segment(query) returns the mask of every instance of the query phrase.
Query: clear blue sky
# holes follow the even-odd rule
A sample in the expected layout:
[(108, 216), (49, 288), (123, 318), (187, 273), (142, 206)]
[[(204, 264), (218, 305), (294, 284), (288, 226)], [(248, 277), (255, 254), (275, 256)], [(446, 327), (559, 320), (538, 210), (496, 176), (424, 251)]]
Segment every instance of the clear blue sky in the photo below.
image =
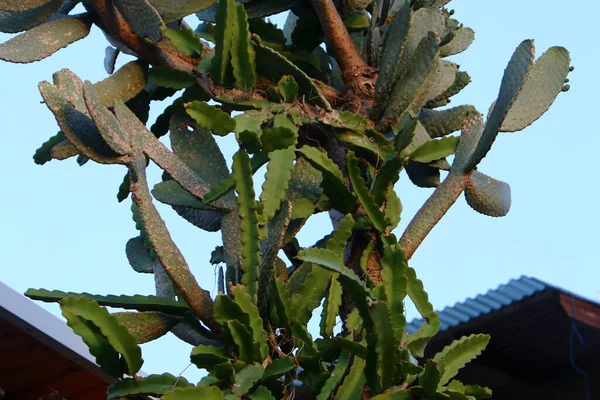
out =
[[(557, 0), (497, 0), (493, 1), (455, 0), (450, 5), (459, 20), (476, 31), (475, 43), (455, 60), (471, 74), (472, 82), (452, 104), (472, 104), (485, 114), (497, 94), (502, 73), (515, 47), (524, 39), (535, 38), (538, 56), (553, 44), (567, 47), (572, 55), (571, 91), (561, 94), (550, 111), (526, 131), (501, 135), (479, 170), (512, 185), (513, 206), (507, 217), (496, 219), (476, 214), (461, 198), (423, 244), (412, 261), (437, 310), (526, 274), (593, 299), (600, 290), (600, 273), (596, 252), (600, 219), (595, 167), (600, 141), (599, 125), (590, 118), (597, 116), (597, 97), (600, 90), (598, 71), (600, 60), (592, 36), (600, 10), (600, 1), (584, 0), (574, 7)], [(125, 170), (118, 166), (101, 166), (91, 162), (80, 168), (73, 160), (36, 166), (31, 158), (36, 148), (59, 130), (53, 117), (41, 101), (36, 84), (61, 68), (69, 68), (85, 80), (98, 81), (106, 76), (102, 65), (106, 41), (97, 29), (87, 38), (39, 63), (24, 65), (0, 63), (0, 108), (2, 128), (0, 219), (1, 280), (21, 293), (29, 287), (116, 294), (153, 293), (153, 277), (132, 272), (124, 253), (125, 241), (137, 235), (131, 216), (129, 201), (118, 204), (115, 195)], [(215, 269), (207, 262), (220, 234), (203, 233), (175, 215), (169, 208), (159, 206), (173, 235), (202, 286), (215, 292)], [(189, 346), (168, 337), (144, 346), (144, 370), (149, 373), (169, 372), (177, 374), (188, 365)], [(415, 188), (404, 175), (397, 186), (404, 206), (402, 230), (432, 190)], [(307, 246), (331, 227), (325, 218), (318, 217), (301, 232), (300, 243)], [(224, 153), (229, 161), (234, 150), (230, 139)], [(196, 380), (199, 374), (191, 367), (184, 375)], [(54, 313), (59, 314), (57, 306), (45, 306)], [(150, 176), (159, 178), (156, 169)], [(409, 319), (416, 315), (409, 309)]]

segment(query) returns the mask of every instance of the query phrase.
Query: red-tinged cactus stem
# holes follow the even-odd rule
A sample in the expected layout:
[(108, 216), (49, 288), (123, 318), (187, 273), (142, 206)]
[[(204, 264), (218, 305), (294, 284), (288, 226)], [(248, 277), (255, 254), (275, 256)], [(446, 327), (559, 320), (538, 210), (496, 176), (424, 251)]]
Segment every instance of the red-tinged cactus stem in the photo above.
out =
[(138, 208), (147, 235), (165, 271), (173, 283), (179, 296), (183, 298), (200, 320), (218, 336), (221, 331), (221, 327), (214, 317), (214, 303), (210, 296), (209, 292), (200, 287), (190, 270), (183, 256), (173, 241), (165, 224), (153, 203), (148, 187), (146, 175), (146, 157), (142, 154), (137, 154), (129, 165), (132, 197)]
[[(318, 16), (322, 28), (325, 35), (327, 45), (340, 67), (344, 81), (348, 87), (356, 87), (360, 90), (374, 90), (374, 86), (367, 88), (363, 87), (365, 83), (372, 85), (375, 74), (375, 69), (367, 65), (360, 55), (332, 0), (311, 0), (313, 6)], [(364, 82), (365, 78), (369, 78), (368, 82)]]
[(409, 260), (423, 241), (433, 228), (441, 219), (455, 202), (467, 186), (469, 174), (465, 174), (451, 171), (446, 178), (436, 189), (419, 210), (407, 227), (399, 241), (399, 245), (405, 253), (407, 260)]

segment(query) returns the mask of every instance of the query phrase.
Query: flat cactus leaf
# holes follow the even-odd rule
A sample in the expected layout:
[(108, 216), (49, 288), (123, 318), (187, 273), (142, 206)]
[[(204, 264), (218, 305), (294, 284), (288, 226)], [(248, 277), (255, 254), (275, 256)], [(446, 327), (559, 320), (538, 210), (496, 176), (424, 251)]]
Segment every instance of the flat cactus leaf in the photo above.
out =
[[(424, 130), (417, 117), (415, 117), (413, 113), (408, 112), (403, 115), (399, 122), (398, 131), (397, 135), (394, 139), (394, 149), (399, 153), (406, 149), (410, 147), (414, 140), (417, 135), (417, 129)], [(419, 135), (423, 135), (420, 132)]]
[(168, 88), (177, 89), (177, 90), (187, 88), (195, 84), (195, 80), (192, 75), (184, 71), (176, 70), (166, 67), (162, 67), (154, 67), (149, 70), (148, 77), (154, 83), (160, 86)]
[(193, 30), (187, 28), (179, 29), (172, 29), (164, 26), (162, 29), (163, 34), (171, 41), (177, 50), (191, 57), (201, 57), (204, 52), (204, 47), (198, 36), (196, 36)]
[[(330, 279), (332, 275), (330, 271), (320, 268), (311, 267), (310, 271), (304, 276), (302, 284), (293, 293), (291, 300), (291, 309), (290, 313), (293, 319), (297, 319), (302, 324), (307, 324), (311, 317), (312, 311), (318, 307), (326, 293), (327, 288), (330, 284)], [(352, 234), (352, 230), (355, 223), (354, 219), (349, 215), (341, 220), (338, 227), (327, 241), (325, 248), (328, 252), (335, 254), (341, 259), (346, 245)], [(335, 307), (338, 302), (336, 298), (332, 298), (331, 312)], [(339, 314), (336, 313), (327, 317), (335, 319)]]
[(481, 114), (476, 114), (468, 117), (464, 120), (461, 126), (461, 135), (459, 143), (457, 147), (455, 156), (452, 167), (453, 170), (459, 172), (463, 171), (481, 138), (484, 128)]
[(376, 175), (375, 179), (370, 192), (376, 205), (381, 206), (386, 198), (389, 187), (395, 183), (399, 179), (399, 175), (404, 165), (404, 159), (398, 155), (394, 155), (393, 157), (387, 159)]
[(22, 11), (6, 11), (0, 10), (0, 32), (9, 33), (16, 33), (28, 30), (46, 21), (59, 11), (62, 4), (62, 0), (50, 0), (34, 8)]
[(407, 295), (407, 288), (408, 282), (407, 278), (408, 264), (405, 255), (398, 245), (384, 246), (384, 256), (382, 260), (382, 265), (381, 276), (389, 310), (392, 316), (392, 325), (394, 329), (394, 335), (397, 342), (401, 342), (403, 338), (406, 321), (404, 314), (404, 301)]
[[(84, 297), (69, 296), (61, 300), (60, 304), (63, 315), (67, 320), (67, 324), (73, 328), (73, 323), (76, 318), (78, 327), (84, 322), (88, 327), (91, 322), (98, 330), (95, 336), (99, 333), (105, 337), (112, 348), (122, 356), (126, 364), (124, 372), (130, 375), (135, 375), (140, 369), (143, 363), (141, 355), (141, 349), (138, 345), (134, 336), (128, 332), (126, 328), (118, 322), (117, 318), (112, 315), (95, 301), (91, 301)], [(85, 341), (89, 334), (89, 331), (81, 335), (81, 332), (75, 331)], [(116, 376), (121, 378), (122, 374)], [(98, 362), (97, 354), (96, 358)]]
[(286, 194), (286, 199), (293, 201), (301, 199), (308, 199), (311, 203), (315, 203), (322, 195), (321, 185), (322, 179), (322, 174), (319, 170), (314, 168), (305, 158), (298, 158), (295, 163), (292, 169), (287, 191)]
[(257, 70), (258, 74), (265, 77), (274, 82), (278, 82), (283, 76), (290, 75), (294, 78), (298, 85), (298, 94), (306, 96), (306, 101), (310, 104), (314, 104), (324, 108), (328, 111), (332, 110), (331, 106), (322, 94), (319, 89), (310, 77), (280, 53), (265, 45), (257, 43), (255, 47), (256, 52)]
[[(204, 204), (210, 204), (215, 201), (216, 201), (231, 191), (235, 186), (235, 182), (231, 174), (229, 177), (223, 179), (207, 193), (204, 197)], [(268, 152), (259, 152), (251, 158), (250, 163), (251, 163), (252, 175), (261, 167), (268, 162)]]
[(147, 68), (137, 61), (131, 61), (121, 67), (116, 72), (105, 79), (94, 84), (96, 91), (101, 102), (104, 107), (110, 108), (114, 107), (116, 101), (126, 102), (130, 100), (140, 93), (146, 85), (147, 81)]
[(498, 217), (504, 216), (509, 212), (511, 204), (511, 190), (509, 185), (505, 182), (499, 181), (477, 171), (474, 171), (470, 176), (465, 191), (465, 197), (469, 205), (476, 211), (487, 216)]
[(123, 18), (131, 28), (138, 36), (157, 42), (161, 40), (162, 36), (161, 30), (164, 26), (161, 16), (148, 0), (114, 0), (114, 4), (121, 14)]
[(350, 362), (352, 358), (352, 354), (348, 351), (342, 351), (335, 365), (333, 370), (323, 385), (318, 394), (316, 400), (327, 400), (331, 398), (342, 381), (350, 365)]
[(258, 307), (253, 303), (248, 292), (243, 285), (237, 285), (232, 288), (232, 293), (235, 297), (234, 298), (235, 302), (239, 305), (242, 311), (248, 315), (249, 319), (249, 328), (251, 329), (255, 344), (258, 348), (262, 363), (269, 355), (269, 347), (266, 333), (263, 326), (263, 320), (260, 316)]
[[(248, 327), (236, 319), (226, 321), (226, 325), (237, 347), (239, 360), (249, 364), (260, 358), (257, 347), (249, 327)], [(262, 366), (261, 368), (261, 376), (262, 374)]]
[(469, 396), (473, 396), (476, 399), (485, 399), (492, 398), (492, 390), (486, 387), (482, 387), (477, 385), (464, 385), (464, 391), (465, 395)]
[(261, 141), (259, 136), (259, 132), (247, 130), (243, 130), (236, 133), (236, 138), (239, 144), (244, 150), (250, 154), (254, 154), (261, 151)]
[(520, 93), (527, 79), (530, 70), (533, 63), (535, 50), (534, 45), (532, 40), (526, 40), (520, 44), (514, 53), (505, 71), (498, 97), (492, 111), (489, 116), (480, 139), (476, 147), (471, 154), (463, 169), (466, 173), (473, 170), (485, 156), (491, 148), (506, 116)]
[(128, 397), (137, 395), (160, 396), (169, 390), (176, 388), (182, 388), (192, 386), (183, 376), (175, 376), (167, 373), (159, 375), (149, 375), (144, 377), (128, 378), (116, 381), (109, 386), (107, 390), (107, 399), (110, 400)]
[(419, 374), (418, 381), (419, 385), (423, 389), (424, 393), (427, 398), (434, 396), (437, 392), (441, 377), (441, 373), (436, 364), (432, 359), (428, 359), (425, 364), (424, 368), (421, 374)]
[(231, 51), (230, 51), (232, 43), (234, 30), (234, 22), (236, 18), (236, 5), (235, 0), (219, 0), (216, 5), (217, 9), (216, 16), (216, 22), (214, 56), (211, 61), (209, 72), (214, 82), (219, 85), (228, 85), (228, 75), (230, 72)]
[[(298, 258), (306, 262), (311, 262), (319, 265), (328, 270), (339, 274), (339, 278), (342, 285), (353, 293), (353, 298), (358, 302), (357, 307), (366, 306), (366, 299), (372, 296), (371, 291), (367, 288), (362, 280), (350, 269), (344, 266), (342, 259), (336, 252), (326, 249), (311, 248), (302, 250), (298, 254)], [(363, 311), (367, 309), (363, 308)]]
[(224, 394), (218, 387), (214, 386), (191, 386), (193, 387), (179, 388), (175, 388), (174, 390), (170, 390), (164, 393), (161, 397), (162, 400), (194, 400), (198, 399), (207, 400), (224, 400)]
[(252, 299), (256, 304), (258, 280), (258, 270), (260, 262), (259, 245), (258, 219), (256, 209), (255, 193), (253, 187), (252, 174), (249, 157), (245, 151), (240, 150), (234, 155), (233, 168), (233, 175), (235, 183), (235, 188), (238, 195), (238, 212), (241, 222), (240, 226), (241, 232), (243, 251), (242, 253), (243, 259), (241, 268), (243, 272), (242, 282), (246, 287)]
[(334, 207), (341, 212), (353, 212), (356, 208), (356, 198), (348, 189), (345, 185), (342, 173), (338, 166), (323, 152), (316, 148), (308, 146), (304, 146), (298, 150), (303, 156), (312, 166), (323, 174), (323, 179), (322, 186), (325, 193), (335, 205)]
[(226, 113), (220, 110), (219, 108), (211, 106), (204, 102), (194, 101), (193, 102), (186, 104), (186, 111), (196, 122), (201, 127), (210, 130), (211, 132), (220, 136), (224, 136), (235, 130), (235, 120)]
[(370, 26), (370, 19), (368, 13), (364, 12), (358, 12), (350, 15), (342, 21), (349, 32), (362, 31), (366, 29)]
[(51, 158), (58, 160), (64, 160), (79, 155), (78, 150), (67, 140), (64, 141), (54, 146), (51, 150)]
[[(46, 105), (53, 113), (63, 133), (81, 154), (98, 162), (110, 164), (115, 163), (122, 163), (123, 161), (119, 159), (119, 155), (110, 148), (102, 138), (91, 118), (83, 112), (74, 108), (71, 104), (76, 104), (61, 93), (57, 87), (47, 82), (43, 82), (38, 86)], [(83, 101), (83, 97), (79, 91), (80, 100)]]
[[(367, 337), (368, 347), (377, 354), (377, 372), (379, 387), (384, 388), (391, 386), (394, 382), (396, 373), (397, 353), (397, 343), (393, 326), (391, 314), (387, 304), (379, 302), (370, 308), (370, 316), (373, 323), (373, 331), (376, 337), (376, 341), (374, 349), (372, 347), (371, 340)], [(369, 385), (374, 389), (378, 385)], [(369, 356), (367, 356), (367, 365), (369, 362)], [(369, 377), (369, 373), (367, 373), (367, 380)]]
[(443, 60), (439, 60), (438, 66), (435, 79), (429, 91), (427, 99), (428, 102), (433, 99), (437, 99), (449, 90), (453, 85), (456, 79), (458, 71), (459, 65)]
[(256, 64), (255, 60), (256, 56), (252, 45), (250, 42), (250, 34), (248, 26), (248, 19), (243, 4), (236, 4), (234, 12), (234, 24), (231, 41), (231, 62), (233, 69), (233, 75), (235, 79), (235, 87), (239, 89), (244, 89), (252, 87), (256, 81)]
[(255, 389), (249, 393), (246, 394), (246, 397), (251, 400), (276, 400), (276, 399), (272, 394), (270, 390), (264, 386), (260, 386)]
[(425, 292), (422, 281), (418, 279), (415, 270), (409, 266), (407, 269), (407, 293), (419, 312), (424, 318), (423, 324), (416, 333), (409, 336), (406, 341), (406, 345), (414, 357), (423, 357), (425, 347), (430, 339), (439, 331), (440, 323), (439, 317), (435, 312), (429, 300), (428, 294)]
[(117, 59), (120, 52), (119, 50), (112, 46), (107, 46), (105, 50), (104, 64), (105, 72), (110, 75), (114, 72)]
[(295, 149), (293, 145), (287, 148), (273, 151), (269, 153), (269, 162), (267, 165), (267, 171), (265, 175), (265, 180), (262, 186), (262, 192), (260, 197), (263, 207), (261, 217), (263, 221), (268, 221), (273, 217), (280, 206), (281, 202), (284, 198), (287, 190), (295, 158)]
[(374, 102), (375, 107), (374, 116), (378, 115), (384, 107), (389, 97), (390, 93), (398, 78), (398, 75), (402, 69), (404, 61), (404, 54), (407, 37), (411, 21), (411, 10), (408, 2), (404, 2), (403, 6), (399, 9), (388, 29), (384, 42), (380, 63), (380, 69), (375, 89)]
[(320, 305), (329, 285), (329, 280), (331, 277), (331, 273), (324, 269), (311, 266), (310, 272), (306, 274), (302, 282), (292, 295), (289, 310), (289, 318), (294, 321), (299, 321), (300, 324), (307, 324), (311, 317), (313, 311)]
[[(200, 176), (212, 187), (218, 185), (221, 181), (229, 176), (229, 171), (225, 159), (214, 138), (208, 131), (196, 125), (192, 119), (181, 109), (173, 114), (170, 121), (170, 136), (171, 146), (174, 153)], [(235, 200), (233, 195), (228, 195), (224, 199), (228, 204), (233, 205)]]
[(435, 139), (428, 141), (411, 152), (410, 157), (411, 161), (423, 163), (427, 163), (447, 157), (455, 153), (459, 142), (459, 137), (449, 136), (451, 137), (443, 137), (439, 139)]
[(100, 305), (115, 308), (131, 309), (141, 311), (153, 311), (162, 312), (175, 315), (182, 315), (190, 311), (190, 308), (184, 303), (161, 297), (149, 295), (135, 295), (131, 296), (123, 295), (97, 295), (86, 293), (77, 293), (57, 291), (58, 290), (50, 291), (43, 289), (28, 289), (24, 295), (32, 299), (47, 302), (59, 302), (63, 299), (70, 296), (83, 296), (88, 299), (95, 301)]
[(22, 12), (34, 9), (41, 7), (49, 2), (49, 0), (0, 0), (0, 11)]
[(397, 126), (402, 115), (406, 110), (416, 113), (426, 102), (437, 71), (438, 62), (438, 41), (435, 35), (431, 33), (420, 42), (414, 53), (413, 57), (407, 66), (402, 79), (393, 87), (378, 125), (379, 131), (388, 127)]
[(208, 8), (216, 3), (216, 0), (179, 0), (175, 2), (168, 0), (149, 0), (152, 5), (159, 13), (166, 24), (179, 20), (184, 17)]
[(405, 167), (408, 176), (412, 183), (418, 187), (425, 188), (433, 188), (437, 187), (440, 183), (440, 169), (432, 167), (426, 164), (415, 162), (409, 162)]
[(453, 55), (458, 54), (466, 50), (471, 44), (475, 38), (475, 32), (470, 28), (461, 27), (454, 32), (454, 36), (451, 41), (440, 48), (440, 56), (445, 57)]
[(181, 318), (175, 318), (167, 314), (156, 312), (121, 312), (112, 314), (121, 325), (125, 326), (130, 333), (134, 336), (137, 343), (142, 344), (155, 340), (165, 335), (174, 327), (181, 322)]
[(487, 346), (490, 340), (490, 336), (485, 334), (473, 334), (468, 336), (464, 336), (460, 339), (454, 341), (434, 356), (433, 360), (437, 363), (442, 374), (439, 385), (444, 385), (457, 374), (459, 370), (465, 366), (469, 362), (477, 357)]
[(39, 165), (43, 165), (53, 159), (52, 153), (52, 149), (56, 146), (66, 141), (66, 139), (63, 133), (59, 131), (57, 134), (50, 138), (39, 147), (36, 151), (33, 157), (35, 163)]
[(570, 67), (570, 56), (568, 51), (562, 47), (552, 47), (537, 60), (528, 72), (526, 80), (520, 92), (517, 96), (510, 108), (499, 130), (502, 132), (512, 132), (521, 130), (531, 124), (547, 111), (562, 89)]
[(126, 372), (126, 367), (124, 366), (119, 354), (114, 348), (106, 336), (99, 332), (97, 326), (93, 323), (81, 317), (63, 310), (62, 314), (66, 321), (68, 326), (72, 329), (75, 334), (81, 337), (83, 341), (88, 347), (90, 354), (95, 357), (95, 361), (104, 373), (117, 378), (121, 378)]
[(256, 382), (258, 382), (262, 377), (264, 372), (264, 368), (259, 364), (252, 364), (247, 366), (236, 374), (235, 379), (235, 383), (232, 389), (232, 393), (241, 396), (249, 392)]
[(335, 395), (334, 400), (359, 399), (363, 389), (363, 387), (366, 382), (365, 372), (366, 362), (361, 358), (354, 356), (350, 370), (344, 378)]
[[(324, 34), (320, 24), (314, 16), (304, 15), (302, 17), (297, 19), (295, 22), (292, 30), (290, 36), (289, 44), (293, 44), (294, 47), (307, 51), (312, 51), (324, 41)], [(304, 14), (301, 11), (300, 14)]]
[(242, 114), (236, 115), (234, 118), (236, 122), (236, 127), (235, 131), (239, 133), (247, 130), (259, 134), (263, 131), (262, 130), (261, 125), (274, 117), (270, 112), (257, 112), (255, 113), (247, 112)]
[(286, 75), (281, 78), (278, 82), (278, 86), (279, 90), (282, 95), (285, 102), (291, 102), (297, 97), (298, 93), (298, 85), (294, 77), (290, 75)]
[(273, 152), (279, 150), (288, 149), (293, 147), (297, 140), (297, 132), (288, 128), (280, 126), (276, 126), (276, 127), (264, 129), (260, 138), (263, 149), (269, 152)]
[(268, 236), (261, 244), (262, 257), (260, 267), (259, 265), (258, 299), (257, 303), (260, 307), (261, 315), (268, 315), (268, 304), (269, 288), (274, 277), (275, 267), (278, 253), (284, 245), (283, 241), (292, 215), (292, 205), (287, 201), (283, 201), (279, 210), (271, 220), (268, 225)]
[(109, 111), (101, 102), (98, 92), (91, 83), (86, 81), (83, 87), (84, 98), (91, 117), (102, 137), (112, 150), (121, 155), (128, 155), (132, 154), (134, 150), (130, 144), (129, 136), (124, 132), (114, 114)]
[(358, 160), (353, 152), (349, 152), (347, 157), (348, 171), (349, 178), (354, 192), (359, 201), (374, 227), (380, 232), (384, 232), (386, 228), (387, 224), (383, 213), (369, 192), (364, 180), (361, 175), (360, 168), (358, 164)]
[(203, 210), (195, 208), (180, 206), (173, 206), (174, 211), (180, 216), (196, 227), (211, 232), (215, 232), (220, 230), (223, 217), (223, 213), (215, 210)]
[(238, 303), (234, 301), (232, 297), (224, 295), (219, 295), (216, 299), (214, 308), (215, 312), (215, 319), (222, 324), (224, 324), (229, 320), (237, 319), (244, 325), (248, 327), (250, 326), (250, 318), (248, 314), (243, 311), (241, 307)]
[(432, 138), (436, 138), (444, 136), (461, 129), (462, 126), (465, 119), (471, 116), (478, 115), (480, 114), (473, 106), (465, 105), (439, 111), (425, 108), (422, 109), (419, 118), (420, 122)]
[(333, 337), (333, 330), (340, 312), (340, 308), (342, 304), (342, 287), (339, 281), (331, 276), (330, 280), (329, 289), (325, 298), (321, 315), (320, 328), (320, 333), (322, 337)]
[(126, 245), (126, 255), (130, 265), (137, 273), (153, 273), (158, 262), (149, 252), (145, 245), (143, 237), (136, 237), (129, 240)]
[(449, 98), (457, 94), (468, 85), (471, 81), (469, 74), (463, 71), (457, 71), (455, 79), (452, 85), (441, 94), (438, 96), (429, 100), (424, 107), (429, 108), (435, 108), (446, 105), (450, 102)]
[(200, 23), (194, 31), (195, 34), (200, 38), (213, 43), (215, 42), (215, 28), (216, 30), (215, 24), (207, 22), (200, 22)]
[(425, 8), (415, 11), (411, 19), (410, 29), (409, 29), (406, 40), (404, 58), (404, 66), (413, 57), (420, 42), (429, 35), (429, 32), (433, 32), (437, 36), (441, 36), (445, 29), (446, 24), (442, 13), (439, 9), (431, 8)]
[(262, 41), (275, 43), (282, 44), (286, 44), (286, 39), (282, 30), (278, 29), (276, 25), (262, 18), (255, 18), (248, 21), (249, 23), (249, 29), (252, 34), (256, 34), (260, 37)]
[(155, 137), (159, 138), (163, 136), (168, 132), (170, 119), (174, 112), (183, 107), (185, 103), (194, 100), (199, 100), (206, 101), (211, 100), (209, 96), (197, 86), (192, 86), (185, 90), (182, 96), (174, 101), (173, 103), (165, 108), (162, 114), (157, 117), (154, 123), (151, 127), (151, 131)]
[(401, 219), (401, 215), (403, 207), (399, 197), (398, 196), (395, 191), (393, 185), (390, 185), (388, 191), (385, 202), (386, 202), (386, 207), (384, 212), (387, 224), (387, 231), (391, 232), (397, 227)]
[(202, 368), (210, 370), (217, 364), (229, 361), (230, 357), (224, 349), (210, 345), (197, 345), (192, 351), (190, 356), (191, 362), (197, 366), (198, 368)]
[(366, 135), (363, 132), (350, 130), (346, 130), (344, 131), (339, 131), (335, 133), (337, 139), (349, 145), (349, 147), (361, 157), (363, 157), (377, 167), (379, 166), (381, 162), (389, 156), (393, 149), (392, 145), (388, 140), (383, 144), (378, 143), (373, 138)]
[(29, 63), (41, 60), (49, 56), (72, 43), (85, 37), (89, 34), (91, 23), (90, 19), (86, 14), (77, 16), (66, 17), (50, 21), (35, 27), (8, 40), (0, 45), (0, 60), (16, 63)]
[(215, 210), (207, 206), (199, 199), (194, 196), (181, 187), (176, 181), (169, 180), (155, 185), (151, 192), (154, 198), (164, 204), (167, 204), (173, 206), (178, 206), (209, 210)]

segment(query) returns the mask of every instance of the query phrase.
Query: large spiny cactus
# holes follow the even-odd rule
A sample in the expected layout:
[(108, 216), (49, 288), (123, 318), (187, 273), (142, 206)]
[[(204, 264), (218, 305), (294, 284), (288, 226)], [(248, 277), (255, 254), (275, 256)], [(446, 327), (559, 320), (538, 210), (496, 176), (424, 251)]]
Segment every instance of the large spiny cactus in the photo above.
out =
[[(533, 41), (521, 42), (507, 66), (498, 96), (486, 119), (471, 105), (439, 109), (470, 82), (469, 75), (445, 57), (464, 51), (474, 39), (474, 32), (458, 23), (446, 7), (449, 0), (340, 0), (253, 0), (237, 3), (233, 0), (84, 0), (84, 14), (70, 15), (78, 1), (46, 0), (0, 0), (0, 31), (23, 33), (0, 45), (0, 59), (21, 63), (37, 61), (86, 36), (93, 23), (102, 29), (112, 46), (107, 49), (105, 66), (110, 77), (96, 84), (84, 82), (68, 70), (61, 70), (38, 86), (61, 131), (41, 146), (33, 158), (39, 163), (76, 157), (79, 163), (122, 164), (128, 172), (117, 196), (121, 202), (131, 195), (133, 218), (140, 234), (126, 243), (127, 258), (136, 272), (155, 274), (156, 295), (106, 296), (29, 289), (29, 298), (59, 302), (70, 327), (87, 343), (103, 370), (118, 379), (108, 390), (108, 397), (161, 396), (166, 400), (242, 398), (393, 399), (477, 399), (490, 397), (490, 390), (451, 381), (460, 368), (483, 351), (490, 337), (476, 334), (456, 341), (429, 360), (421, 360), (428, 340), (437, 333), (440, 323), (420, 280), (407, 261), (463, 191), (470, 207), (483, 214), (503, 217), (510, 209), (510, 186), (478, 172), (477, 166), (491, 148), (499, 131), (519, 131), (539, 118), (566, 87), (570, 63), (568, 51), (554, 46), (535, 62)], [(171, 206), (181, 216), (202, 230), (222, 232), (223, 245), (214, 249), (210, 262), (219, 265), (219, 293), (215, 300), (196, 281), (154, 205), (154, 199)], [(209, 374), (196, 385), (169, 374), (137, 377), (142, 361), (139, 345), (170, 332), (195, 346), (190, 360)], [(415, 186), (436, 188), (398, 240), (392, 232), (399, 223), (402, 207), (394, 186), (404, 168)], [(335, 229), (312, 246), (301, 247), (295, 237), (310, 216), (328, 210)], [(230, 172), (212, 135), (235, 135), (239, 146)], [(426, 321), (418, 332), (409, 336), (405, 331), (404, 302), (408, 296)], [(145, 127), (152, 102), (175, 98), (149, 129)], [(164, 170), (163, 180), (150, 189), (145, 170), (150, 160)], [(262, 18), (291, 9), (283, 31)], [(307, 329), (308, 320), (323, 302), (319, 336)], [(254, 191), (254, 173), (266, 163), (266, 172), (259, 197)], [(119, 51), (138, 57), (113, 73)], [(181, 18), (194, 13), (202, 21), (194, 32)], [(109, 314), (106, 307), (138, 311)], [(169, 134), (171, 149), (157, 139)], [(440, 183), (440, 170), (448, 172)]]

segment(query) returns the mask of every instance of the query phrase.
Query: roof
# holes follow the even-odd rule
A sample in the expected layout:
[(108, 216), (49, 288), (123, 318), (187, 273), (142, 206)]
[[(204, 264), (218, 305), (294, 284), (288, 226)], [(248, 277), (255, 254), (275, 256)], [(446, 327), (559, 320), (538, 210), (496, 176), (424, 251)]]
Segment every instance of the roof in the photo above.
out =
[[(475, 318), (485, 315), (540, 292), (553, 287), (537, 279), (524, 276), (522, 276), (518, 279), (512, 279), (506, 284), (500, 285), (498, 288), (489, 290), (486, 294), (478, 295), (474, 298), (469, 298), (461, 303), (457, 303), (453, 306), (444, 308), (442, 311), (438, 311), (440, 322), (440, 332)], [(423, 319), (416, 319), (407, 324), (406, 329), (408, 333), (415, 333), (423, 323)]]
[(101, 371), (79, 336), (75, 335), (63, 321), (7, 286), (0, 282), (0, 360), (0, 388), (6, 393), (4, 400), (18, 399), (29, 400), (37, 400), (55, 392), (64, 398), (71, 400), (88, 399), (86, 400), (106, 399), (106, 388), (115, 380)]
[[(600, 396), (600, 366), (597, 361), (600, 357), (600, 304), (530, 277), (522, 276), (486, 293), (445, 308), (438, 312), (441, 323), (440, 331), (429, 343), (425, 352), (425, 357), (431, 357), (453, 341), (463, 336), (478, 333), (487, 333), (491, 335), (491, 341), (483, 354), (459, 372), (458, 379), (466, 383), (479, 384), (492, 387), (495, 400), (508, 399), (515, 400), (530, 398), (559, 399), (592, 399), (590, 393)], [(424, 321), (419, 319), (409, 323), (406, 329), (413, 334)]]

